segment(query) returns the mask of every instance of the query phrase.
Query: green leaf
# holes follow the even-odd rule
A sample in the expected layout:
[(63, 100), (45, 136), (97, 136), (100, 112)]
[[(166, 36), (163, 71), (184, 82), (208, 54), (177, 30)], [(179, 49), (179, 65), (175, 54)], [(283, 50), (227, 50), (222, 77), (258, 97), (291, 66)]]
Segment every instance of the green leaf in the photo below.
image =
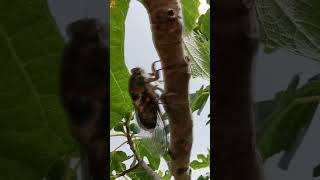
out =
[(191, 61), (191, 71), (193, 78), (199, 77), (204, 79), (205, 80), (210, 81), (210, 41), (209, 41), (201, 34), (194, 32), (193, 32), (183, 38), (183, 42), (188, 56)]
[(277, 49), (284, 48), (296, 54), (304, 56), (315, 60), (320, 61), (320, 36), (319, 31), (320, 23), (319, 19), (320, 15), (319, 11), (320, 7), (320, 2), (317, 0), (308, 0), (304, 1), (294, 0), (289, 1), (283, 0), (256, 0), (256, 8), (262, 34), (262, 39), (268, 51)]
[(209, 180), (209, 177), (208, 176), (204, 176), (202, 175), (198, 177), (197, 180)]
[(150, 176), (148, 174), (140, 165), (139, 167), (135, 169), (127, 174), (132, 180), (152, 180), (154, 179)]
[(200, 32), (208, 39), (210, 39), (210, 9), (208, 9), (206, 13), (200, 16), (198, 24)]
[(172, 176), (171, 175), (169, 170), (166, 170), (165, 173), (161, 173), (163, 172), (159, 170), (159, 173), (158, 173), (160, 177), (164, 180), (170, 180)]
[(314, 168), (313, 171), (313, 177), (319, 177), (320, 175), (320, 164)]
[(122, 132), (125, 133), (124, 127), (124, 123), (119, 123), (114, 127), (114, 131), (118, 132)]
[(182, 10), (183, 19), (184, 27), (185, 32), (188, 34), (196, 27), (196, 21), (199, 17), (200, 16), (199, 11), (198, 9), (200, 4), (199, 0), (181, 0)]
[(259, 110), (269, 112), (262, 116), (256, 116), (258, 122), (261, 122), (258, 128), (258, 145), (262, 156), (264, 160), (273, 155), (283, 150), (288, 151), (280, 164), (281, 167), (286, 168), (295, 151), (299, 146), (312, 120), (320, 99), (319, 97), (320, 93), (320, 81), (312, 81), (295, 90), (297, 86), (297, 79), (295, 76), (287, 89), (288, 90), (277, 93), (274, 100), (268, 102), (270, 105), (264, 105), (266, 109), (264, 110), (261, 106)]
[(202, 154), (198, 154), (197, 157), (200, 160), (193, 160), (190, 165), (193, 169), (199, 169), (206, 168), (210, 166), (210, 154), (209, 154), (206, 156)]
[(0, 134), (0, 158), (2, 165), (8, 167), (3, 167), (0, 173), (0, 179), (20, 179), (28, 180), (41, 179), (46, 176), (53, 162), (61, 158), (61, 156), (71, 154), (74, 148), (74, 142), (70, 136), (66, 116), (61, 106), (59, 98), (59, 83), (58, 78), (60, 63), (60, 55), (64, 46), (64, 42), (60, 35), (55, 23), (52, 18), (47, 7), (47, 1), (42, 0), (18, 1), (0, 1), (0, 10), (7, 16), (0, 16), (0, 57), (1, 61), (0, 70), (1, 83), (0, 92), (0, 117), (1, 121)]
[(147, 157), (145, 158), (147, 158), (149, 162), (149, 166), (154, 170), (157, 170), (159, 168), (160, 162), (160, 157), (158, 156), (156, 156), (150, 152), (151, 151), (146, 148), (148, 147), (145, 147), (143, 143), (139, 142), (138, 143), (137, 141), (136, 146), (138, 152), (141, 156), (141, 158)]
[(131, 124), (130, 125), (130, 129), (134, 134), (138, 134), (140, 131), (140, 129), (137, 124), (133, 123)]
[(206, 103), (209, 97), (210, 93), (210, 86), (207, 86), (205, 89), (202, 85), (202, 87), (194, 93), (190, 95), (191, 102), (191, 106), (192, 112), (193, 112), (198, 110), (198, 114), (199, 116)]
[(113, 171), (120, 172), (124, 171), (126, 169), (126, 165), (123, 162), (127, 160), (128, 158), (127, 154), (125, 152), (121, 151), (114, 151), (116, 152), (111, 152), (110, 155), (110, 174)]
[(110, 105), (110, 130), (120, 121), (131, 111), (133, 110), (130, 98), (128, 92), (128, 87), (129, 73), (126, 67), (124, 60), (124, 41), (125, 25), (125, 21), (128, 10), (129, 4), (129, 0), (125, 0), (117, 1), (113, 0), (115, 1), (111, 1), (110, 18), (110, 96), (110, 102), (112, 102)]

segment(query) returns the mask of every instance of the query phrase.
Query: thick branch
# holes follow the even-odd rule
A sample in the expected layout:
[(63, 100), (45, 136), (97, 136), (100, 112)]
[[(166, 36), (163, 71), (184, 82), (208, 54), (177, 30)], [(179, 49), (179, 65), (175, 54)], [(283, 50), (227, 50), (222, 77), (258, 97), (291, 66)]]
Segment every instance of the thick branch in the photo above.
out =
[(214, 56), (213, 61), (214, 92), (213, 105), (214, 115), (213, 134), (215, 165), (215, 173), (216, 179), (223, 180), (245, 179), (248, 180), (260, 180), (263, 178), (261, 170), (261, 164), (257, 155), (255, 147), (255, 140), (251, 93), (251, 75), (253, 59), (255, 53), (258, 45), (258, 40), (257, 25), (255, 20), (254, 7), (254, 0), (215, 0), (213, 5), (214, 9), (213, 24), (213, 32), (214, 36), (213, 41)]
[(178, 0), (145, 0), (144, 3), (149, 15), (154, 44), (162, 63), (162, 67), (164, 67), (164, 72), (165, 91), (162, 97), (162, 99), (165, 105), (165, 109), (168, 114), (170, 123), (170, 153), (172, 160), (170, 164), (170, 170), (176, 180), (189, 180), (190, 179), (189, 165), (192, 142), (192, 119), (188, 96), (189, 82), (190, 76), (189, 67), (184, 55), (182, 43), (182, 27), (180, 7)]
[(137, 160), (139, 165), (152, 177), (153, 177), (154, 180), (161, 180), (161, 179), (158, 175), (158, 174), (153, 171), (143, 160), (140, 156), (138, 152), (136, 151), (132, 138), (130, 134), (129, 125), (129, 121), (131, 120), (126, 120), (126, 131), (128, 143)]

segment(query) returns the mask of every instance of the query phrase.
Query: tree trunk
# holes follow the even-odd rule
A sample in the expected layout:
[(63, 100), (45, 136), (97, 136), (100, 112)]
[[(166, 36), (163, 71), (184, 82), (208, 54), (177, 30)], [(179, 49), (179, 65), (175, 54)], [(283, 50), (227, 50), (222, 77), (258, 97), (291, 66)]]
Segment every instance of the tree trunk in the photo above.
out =
[(213, 137), (213, 148), (214, 166), (215, 170), (214, 175), (216, 180), (259, 180), (263, 179), (263, 174), (261, 170), (261, 162), (256, 152), (254, 127), (251, 94), (251, 75), (253, 58), (258, 46), (258, 34), (254, 4), (254, 0), (214, 0), (213, 6), (214, 10), (213, 21), (213, 81), (213, 127), (212, 131)]
[(149, 14), (154, 44), (160, 58), (162, 64), (164, 76), (164, 93), (162, 97), (165, 109), (168, 114), (170, 125), (170, 144), (169, 148), (171, 157), (170, 168), (172, 174), (176, 180), (189, 180), (191, 179), (189, 167), (191, 148), (192, 148), (192, 116), (189, 101), (189, 84), (190, 74), (188, 62), (185, 57), (182, 44), (182, 35), (183, 27), (181, 17), (180, 5), (178, 0), (144, 0), (144, 4)]

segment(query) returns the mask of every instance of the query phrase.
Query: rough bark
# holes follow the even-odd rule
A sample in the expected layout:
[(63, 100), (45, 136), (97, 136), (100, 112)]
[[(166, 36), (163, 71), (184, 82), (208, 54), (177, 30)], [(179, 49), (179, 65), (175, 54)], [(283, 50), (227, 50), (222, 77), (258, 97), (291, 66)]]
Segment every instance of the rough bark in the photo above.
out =
[(213, 84), (214, 89), (213, 102), (213, 109), (214, 119), (212, 132), (213, 136), (214, 164), (215, 170), (214, 174), (216, 179), (221, 180), (233, 180), (237, 179), (254, 180), (260, 180), (264, 177), (261, 168), (261, 163), (256, 152), (252, 107), (251, 90), (251, 75), (253, 59), (255, 53), (258, 45), (258, 35), (257, 24), (255, 20), (255, 15), (254, 0), (215, 0), (213, 6), (214, 10), (213, 21)]
[(170, 166), (170, 171), (176, 180), (189, 180), (190, 179), (189, 163), (192, 144), (192, 121), (191, 110), (189, 104), (188, 93), (190, 74), (189, 67), (183, 51), (182, 40), (182, 33), (183, 27), (181, 19), (180, 3), (176, 0), (145, 0), (144, 4), (149, 14), (154, 44), (162, 64), (164, 77), (164, 92), (162, 96), (164, 103), (165, 109), (168, 114), (170, 125), (170, 145), (169, 147), (171, 159)]

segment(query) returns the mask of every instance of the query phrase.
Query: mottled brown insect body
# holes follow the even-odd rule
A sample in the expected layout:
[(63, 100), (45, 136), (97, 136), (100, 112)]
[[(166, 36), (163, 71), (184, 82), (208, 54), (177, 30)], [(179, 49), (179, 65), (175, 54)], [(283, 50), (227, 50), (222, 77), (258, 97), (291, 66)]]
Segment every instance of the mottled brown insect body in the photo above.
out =
[(129, 92), (137, 113), (137, 121), (140, 127), (145, 130), (150, 130), (155, 128), (157, 124), (157, 119), (161, 116), (159, 115), (160, 111), (158, 101), (160, 96), (154, 90), (161, 89), (156, 86), (151, 84), (151, 82), (158, 80), (159, 76), (158, 71), (155, 71), (154, 64), (153, 62), (152, 67), (153, 74), (152, 72), (149, 77), (142, 68), (133, 68), (131, 71), (132, 74), (129, 81)]

